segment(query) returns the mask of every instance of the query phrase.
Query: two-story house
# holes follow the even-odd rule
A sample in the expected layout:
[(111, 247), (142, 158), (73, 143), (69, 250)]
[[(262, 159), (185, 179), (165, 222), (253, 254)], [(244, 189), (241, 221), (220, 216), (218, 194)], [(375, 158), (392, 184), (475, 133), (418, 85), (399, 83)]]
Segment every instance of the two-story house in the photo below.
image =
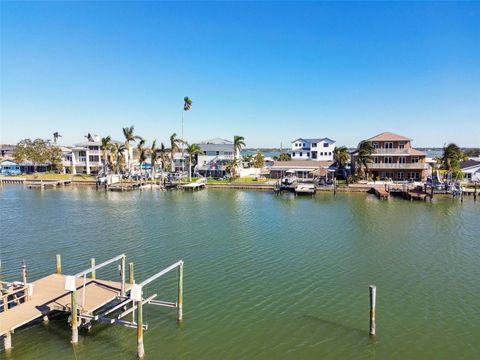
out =
[[(102, 144), (98, 135), (95, 135), (92, 140), (75, 144), (71, 149), (66, 148), (62, 148), (62, 158), (65, 171), (71, 172), (74, 174), (97, 174), (103, 167), (104, 162), (103, 155)], [(111, 141), (115, 143), (123, 144), (122, 142), (116, 141)], [(107, 150), (107, 157), (109, 153)]]
[(292, 160), (303, 160), (326, 161), (333, 161), (333, 151), (334, 151), (336, 142), (328, 138), (321, 138), (313, 139), (299, 138), (291, 142), (291, 150), (288, 152), (291, 156)]
[[(371, 176), (375, 179), (410, 180), (425, 180), (429, 172), (430, 167), (426, 162), (426, 153), (412, 148), (411, 139), (400, 135), (389, 132), (384, 132), (365, 140), (371, 144), (373, 148), (373, 152), (371, 155), (371, 161), (368, 167)], [(355, 171), (358, 166), (357, 162), (358, 158), (358, 150), (352, 153), (352, 169)]]
[[(234, 159), (234, 146), (233, 142), (225, 139), (216, 138), (201, 142), (198, 144), (203, 153), (197, 156), (197, 164), (194, 171), (206, 177), (222, 177), (227, 175), (226, 167), (228, 162)], [(240, 160), (238, 167), (242, 167)]]

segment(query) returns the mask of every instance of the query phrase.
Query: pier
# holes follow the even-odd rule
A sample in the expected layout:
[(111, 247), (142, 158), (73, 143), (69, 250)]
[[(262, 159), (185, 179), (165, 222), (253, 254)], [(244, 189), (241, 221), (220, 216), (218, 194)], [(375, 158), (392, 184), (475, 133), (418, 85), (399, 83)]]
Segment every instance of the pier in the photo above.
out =
[[(96, 322), (119, 325), (137, 329), (137, 354), (139, 359), (143, 358), (145, 353), (143, 345), (143, 331), (148, 329), (148, 325), (143, 323), (142, 314), (143, 305), (149, 304), (177, 309), (177, 318), (180, 322), (183, 318), (183, 261), (179, 261), (160, 271), (136, 285), (133, 270), (133, 263), (129, 263), (129, 282), (126, 281), (126, 256), (122, 254), (95, 266), (95, 259), (91, 259), (91, 267), (74, 275), (67, 275), (61, 274), (61, 256), (57, 255), (56, 272), (32, 282), (27, 281), (26, 263), (22, 264), (22, 281), (0, 282), (0, 335), (3, 339), (4, 347), (6, 351), (12, 348), (12, 336), (15, 330), (39, 319), (47, 321), (52, 312), (59, 312), (70, 313), (70, 323), (72, 331), (71, 342), (75, 345), (78, 341), (78, 328), (89, 328)], [(157, 294), (144, 297), (143, 287), (164, 275), (178, 268), (178, 297), (176, 301), (168, 301), (156, 300)], [(118, 264), (120, 270), (119, 281), (96, 278), (96, 270), (111, 264)], [(134, 315), (131, 321), (122, 319), (130, 314)], [(134, 311), (137, 315), (136, 321)]]

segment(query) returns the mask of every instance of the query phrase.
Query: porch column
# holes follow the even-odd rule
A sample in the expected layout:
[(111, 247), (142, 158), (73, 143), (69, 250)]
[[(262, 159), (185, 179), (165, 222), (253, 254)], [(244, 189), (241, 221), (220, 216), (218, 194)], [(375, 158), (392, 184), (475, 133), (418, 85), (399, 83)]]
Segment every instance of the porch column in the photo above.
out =
[(76, 151), (72, 150), (72, 158), (71, 162), (72, 168), (72, 174), (75, 175), (76, 175), (77, 171), (76, 173), (76, 159), (75, 152)]
[(90, 168), (89, 155), (89, 151), (87, 147), (86, 154), (86, 160), (85, 158), (86, 166), (86, 173), (89, 174), (90, 174)]

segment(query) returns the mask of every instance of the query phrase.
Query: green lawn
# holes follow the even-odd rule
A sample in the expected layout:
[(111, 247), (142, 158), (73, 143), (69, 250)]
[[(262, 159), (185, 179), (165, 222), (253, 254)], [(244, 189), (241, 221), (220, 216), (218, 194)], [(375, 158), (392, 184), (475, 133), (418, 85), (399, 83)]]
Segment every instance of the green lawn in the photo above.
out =
[[(68, 180), (72, 179), (72, 175), (70, 174), (66, 174), (44, 173), (36, 173), (38, 174), (34, 174), (22, 175), (14, 176), (14, 178), (25, 178), (31, 180)], [(96, 181), (96, 177), (92, 175), (80, 174), (82, 175), (74, 175), (73, 178), (74, 181)]]
[(218, 180), (210, 178), (207, 180), (207, 184), (223, 184), (242, 183), (260, 184), (264, 183), (268, 180), (266, 179), (258, 179), (251, 177), (241, 177), (243, 178), (227, 179), (222, 179)]

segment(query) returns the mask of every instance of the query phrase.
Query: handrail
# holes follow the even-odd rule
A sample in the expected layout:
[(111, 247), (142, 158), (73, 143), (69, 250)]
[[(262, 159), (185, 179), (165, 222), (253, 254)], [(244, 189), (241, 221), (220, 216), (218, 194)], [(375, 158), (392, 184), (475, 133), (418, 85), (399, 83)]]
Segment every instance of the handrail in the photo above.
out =
[(87, 269), (74, 275), (74, 277), (78, 278), (83, 276), (103, 267), (121, 259), (126, 257), (126, 255), (124, 253), (113, 258), (95, 266)]
[(153, 281), (158, 278), (174, 269), (179, 266), (183, 265), (183, 260), (181, 260), (173, 264), (161, 271), (148, 278), (142, 282), (138, 284), (138, 285), (142, 287)]

